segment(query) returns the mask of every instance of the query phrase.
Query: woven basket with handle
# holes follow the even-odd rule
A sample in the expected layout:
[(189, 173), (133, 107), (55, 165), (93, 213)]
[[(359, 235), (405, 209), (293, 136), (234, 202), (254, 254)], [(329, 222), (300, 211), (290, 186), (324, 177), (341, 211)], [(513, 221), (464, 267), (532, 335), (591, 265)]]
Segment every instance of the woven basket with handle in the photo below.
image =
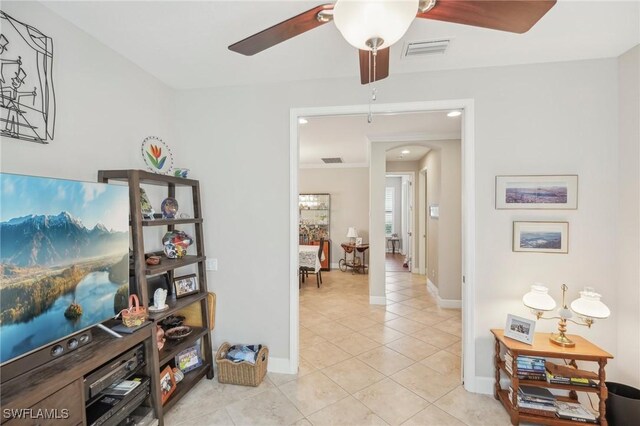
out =
[(246, 361), (236, 363), (225, 358), (231, 346), (228, 342), (224, 342), (219, 348), (216, 354), (216, 362), (218, 369), (218, 381), (221, 383), (235, 384), (239, 385), (252, 386), (256, 387), (260, 384), (266, 375), (269, 351), (266, 346), (262, 346), (257, 355), (256, 363), (252, 364)]
[(127, 327), (131, 328), (140, 326), (146, 321), (148, 317), (148, 313), (146, 307), (140, 307), (138, 297), (134, 294), (129, 295), (129, 308), (121, 311), (123, 324)]

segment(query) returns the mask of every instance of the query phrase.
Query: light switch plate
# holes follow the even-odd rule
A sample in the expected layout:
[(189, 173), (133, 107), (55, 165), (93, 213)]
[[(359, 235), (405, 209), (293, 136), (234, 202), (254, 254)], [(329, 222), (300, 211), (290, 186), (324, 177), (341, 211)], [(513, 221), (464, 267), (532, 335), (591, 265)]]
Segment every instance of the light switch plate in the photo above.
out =
[(217, 271), (218, 269), (218, 260), (216, 259), (207, 259), (206, 262), (206, 269), (212, 271)]

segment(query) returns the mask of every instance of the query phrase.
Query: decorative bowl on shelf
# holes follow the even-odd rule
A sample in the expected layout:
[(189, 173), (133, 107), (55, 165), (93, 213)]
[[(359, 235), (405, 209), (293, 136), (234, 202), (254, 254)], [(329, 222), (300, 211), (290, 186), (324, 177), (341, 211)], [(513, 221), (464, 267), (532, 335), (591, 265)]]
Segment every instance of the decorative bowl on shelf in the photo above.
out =
[(165, 337), (168, 339), (174, 340), (178, 340), (186, 337), (192, 333), (192, 328), (189, 326), (180, 326), (169, 329), (165, 333)]
[(161, 321), (161, 325), (165, 328), (169, 329), (181, 326), (185, 318), (184, 316), (178, 315), (170, 315)]

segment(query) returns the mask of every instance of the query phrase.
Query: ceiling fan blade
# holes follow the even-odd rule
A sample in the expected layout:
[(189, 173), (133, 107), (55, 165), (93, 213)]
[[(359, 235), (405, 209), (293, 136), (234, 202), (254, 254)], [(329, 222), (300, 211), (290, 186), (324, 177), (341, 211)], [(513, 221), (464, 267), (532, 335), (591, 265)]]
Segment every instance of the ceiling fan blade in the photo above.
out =
[(246, 38), (228, 47), (232, 51), (245, 55), (250, 56), (276, 45), (293, 37), (320, 26), (330, 21), (332, 19), (322, 20), (317, 19), (318, 13), (324, 11), (329, 11), (333, 9), (334, 4), (324, 4), (309, 10)]
[(419, 12), (416, 17), (420, 18), (437, 20), (487, 28), (517, 33), (525, 33), (542, 18), (555, 4), (557, 0), (438, 0), (432, 10), (423, 13)]
[[(366, 84), (384, 79), (389, 76), (389, 48), (378, 50), (375, 62), (375, 77), (374, 74), (374, 67), (373, 56), (368, 50), (359, 50), (359, 60), (360, 66), (361, 84)], [(369, 63), (371, 57), (371, 65)], [(371, 75), (371, 81), (369, 80)]]

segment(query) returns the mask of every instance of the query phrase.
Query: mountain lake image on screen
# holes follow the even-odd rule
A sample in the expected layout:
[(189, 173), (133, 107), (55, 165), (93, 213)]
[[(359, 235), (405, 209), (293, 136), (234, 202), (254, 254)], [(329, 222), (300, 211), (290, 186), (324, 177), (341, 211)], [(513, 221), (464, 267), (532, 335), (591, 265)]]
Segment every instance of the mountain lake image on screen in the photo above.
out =
[(129, 268), (129, 202), (127, 186), (18, 175), (1, 173), (0, 214), (0, 364), (31, 352), (44, 345), (85, 329), (112, 317), (127, 305)]

